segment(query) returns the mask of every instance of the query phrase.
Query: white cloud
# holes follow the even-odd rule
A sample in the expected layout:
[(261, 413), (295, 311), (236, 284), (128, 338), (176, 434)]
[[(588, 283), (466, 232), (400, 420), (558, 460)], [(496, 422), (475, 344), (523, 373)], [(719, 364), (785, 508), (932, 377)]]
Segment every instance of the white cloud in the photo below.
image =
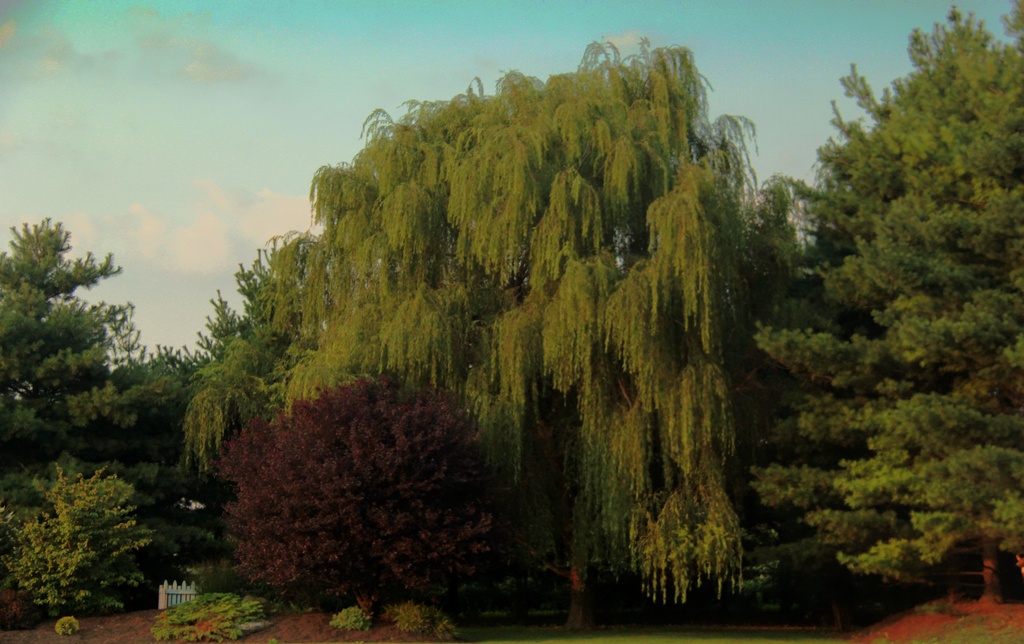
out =
[(93, 252), (101, 258), (106, 256), (108, 250), (97, 247), (99, 236), (97, 227), (92, 217), (87, 213), (79, 211), (63, 215), (61, 220), (66, 230), (71, 233), (70, 241), (72, 248), (71, 253), (72, 257), (84, 257), (88, 252)]
[(130, 252), (151, 263), (161, 263), (166, 258), (164, 245), (167, 239), (167, 222), (141, 204), (135, 203), (128, 207), (132, 222), (124, 235), (130, 243)]
[(234, 266), (233, 256), (228, 223), (209, 213), (205, 213), (198, 216), (189, 226), (177, 228), (169, 240), (170, 244), (171, 256), (178, 269), (184, 272), (207, 274), (217, 273)]
[(233, 257), (229, 224), (206, 212), (200, 212), (187, 224), (178, 223), (151, 210), (142, 204), (134, 203), (129, 208), (129, 219), (122, 235), (128, 243), (128, 254), (154, 267), (183, 274), (207, 274), (231, 269), (236, 262)]
[(209, 21), (208, 14), (187, 14), (175, 17), (164, 16), (152, 9), (134, 9), (129, 12), (129, 22), (137, 36), (139, 45), (151, 64), (158, 69), (192, 81), (205, 84), (245, 80), (253, 74), (254, 67), (205, 37)]
[(273, 236), (281, 236), (293, 231), (307, 231), (311, 225), (311, 211), (308, 196), (291, 196), (274, 192), (265, 187), (257, 194), (258, 200), (246, 214), (241, 224), (243, 230), (251, 241), (267, 244)]
[(254, 259), (256, 250), (265, 246), (272, 237), (296, 230), (307, 230), (311, 224), (307, 197), (281, 194), (265, 188), (257, 192), (245, 190), (228, 190), (211, 180), (198, 180), (192, 183), (196, 193), (190, 220), (186, 222), (155, 212), (142, 204), (134, 203), (128, 208), (128, 215), (115, 222), (107, 233), (125, 239), (128, 255), (154, 267), (180, 274), (207, 275), (232, 272), (239, 263), (246, 263)]
[(640, 30), (632, 29), (619, 34), (607, 34), (602, 36), (602, 40), (610, 43), (616, 47), (622, 55), (627, 55), (635, 53), (644, 37)]
[(69, 68), (76, 55), (70, 40), (63, 34), (55, 30), (45, 30), (42, 35), (39, 43), (41, 51), (39, 56), (35, 63), (35, 73), (42, 77), (56, 76)]
[(84, 53), (76, 48), (74, 44), (65, 33), (50, 25), (44, 25), (31, 31), (20, 30), (13, 19), (0, 25), (0, 51), (4, 52), (0, 60), (0, 76), (10, 76), (23, 79), (34, 80), (53, 78), (71, 73), (78, 73), (96, 66), (108, 64), (119, 57), (116, 51), (107, 51), (92, 53)]
[(272, 237), (286, 234), (293, 230), (307, 230), (310, 225), (310, 208), (308, 198), (304, 196), (294, 196), (277, 193), (266, 187), (255, 193), (238, 191), (228, 192), (213, 181), (199, 180), (193, 183), (201, 193), (203, 201), (197, 206), (234, 223), (241, 238), (252, 248), (263, 247)]
[(211, 43), (204, 41), (196, 41), (190, 45), (192, 49), (192, 61), (185, 67), (184, 72), (187, 77), (194, 81), (205, 83), (242, 80), (249, 76), (252, 71), (252, 66), (239, 60), (228, 52), (218, 49)]
[(132, 9), (127, 12), (127, 23), (135, 37), (135, 44), (119, 43), (114, 50), (83, 52), (66, 33), (48, 24), (27, 31), (20, 29), (13, 19), (0, 24), (0, 50), (5, 54), (0, 60), (0, 75), (11, 72), (16, 77), (32, 79), (49, 78), (98, 66), (108, 69), (126, 56), (141, 55), (142, 68), (146, 74), (164, 75), (204, 84), (244, 80), (256, 71), (251, 63), (241, 60), (237, 56), (209, 38), (209, 15), (190, 13), (178, 16), (165, 16), (152, 9)]
[(67, 70), (75, 58), (75, 52), (67, 37), (53, 28), (46, 28), (34, 33), (20, 33), (12, 19), (0, 26), (0, 51), (5, 52), (0, 59), (0, 74), (10, 74), (17, 78), (33, 79), (48, 78), (56, 76)]
[(275, 236), (283, 235), (292, 231), (305, 231), (311, 226), (311, 215), (309, 199), (305, 196), (291, 196), (273, 192), (266, 187), (257, 193), (258, 200), (241, 225), (250, 240), (257, 241), (261, 240), (264, 244)]

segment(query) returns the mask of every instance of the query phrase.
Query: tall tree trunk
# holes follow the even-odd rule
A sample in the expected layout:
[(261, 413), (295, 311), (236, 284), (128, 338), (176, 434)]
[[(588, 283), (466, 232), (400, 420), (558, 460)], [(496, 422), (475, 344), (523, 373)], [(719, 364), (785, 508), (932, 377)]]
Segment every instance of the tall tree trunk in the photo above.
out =
[(570, 572), (570, 601), (568, 618), (565, 627), (570, 630), (591, 630), (595, 625), (593, 590), (587, 583), (578, 567), (573, 566)]
[(851, 630), (851, 618), (849, 605), (843, 600), (833, 596), (831, 603), (831, 607), (833, 615), (833, 622), (836, 629), (843, 632)]
[(998, 563), (999, 556), (998, 543), (995, 539), (985, 539), (982, 543), (982, 565), (983, 563), (982, 575), (984, 583), (984, 590), (981, 599), (983, 601), (997, 603), (1003, 603), (1002, 589), (999, 576)]

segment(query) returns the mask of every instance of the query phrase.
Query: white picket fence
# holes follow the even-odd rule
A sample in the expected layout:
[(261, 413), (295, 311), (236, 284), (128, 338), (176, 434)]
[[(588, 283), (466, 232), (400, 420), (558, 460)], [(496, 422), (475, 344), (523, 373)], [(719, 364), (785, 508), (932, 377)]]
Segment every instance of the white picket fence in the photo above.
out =
[(159, 587), (158, 604), (158, 609), (163, 610), (189, 601), (195, 598), (198, 594), (195, 583), (179, 582), (168, 583), (166, 579)]

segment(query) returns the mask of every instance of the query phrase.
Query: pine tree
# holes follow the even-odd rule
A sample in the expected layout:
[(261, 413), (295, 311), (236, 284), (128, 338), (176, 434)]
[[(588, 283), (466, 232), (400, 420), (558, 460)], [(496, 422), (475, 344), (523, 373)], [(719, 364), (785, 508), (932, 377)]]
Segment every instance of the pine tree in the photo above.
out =
[(99, 262), (91, 253), (80, 259), (68, 260), (70, 234), (61, 225), (45, 220), (41, 224), (14, 229), (9, 252), (0, 253), (0, 452), (0, 493), (12, 506), (41, 501), (30, 482), (63, 453), (85, 445), (88, 424), (102, 413), (116, 424), (131, 425), (134, 412), (123, 405), (123, 399), (109, 381), (108, 349), (114, 347), (110, 324), (127, 313), (124, 307), (85, 303), (76, 296), (77, 289), (91, 287), (120, 272), (109, 255)]
[(686, 48), (648, 49), (625, 59), (610, 45), (592, 45), (577, 72), (553, 76), (545, 83), (515, 72), (503, 76), (493, 97), (474, 90), (446, 102), (411, 103), (398, 121), (379, 110), (366, 121), (367, 144), (351, 164), (320, 168), (310, 189), (318, 231), (296, 236), (278, 250), (273, 275), (274, 323), (296, 331), (287, 389), (294, 400), (352, 377), (384, 373), (415, 386), (437, 386), (457, 394), (478, 420), (493, 463), (516, 490), (523, 548), (571, 582), (570, 625), (585, 626), (591, 621), (587, 575), (595, 569), (637, 569), (652, 596), (683, 601), (694, 585), (710, 579), (720, 589), (738, 578), (741, 555), (740, 522), (734, 504), (737, 437), (746, 437), (751, 414), (736, 414), (742, 394), (734, 378), (746, 377), (757, 364), (751, 329), (755, 319), (769, 310), (792, 245), (787, 193), (780, 184), (756, 195), (744, 145), (753, 127), (740, 117), (708, 118), (703, 80)]
[(192, 378), (191, 392), (184, 416), (184, 462), (190, 468), (207, 474), (224, 440), (236, 433), (254, 418), (270, 417), (283, 401), (280, 385), (288, 362), (287, 353), (292, 344), (294, 323), (275, 315), (271, 289), (280, 289), (281, 285), (271, 281), (269, 277), (277, 252), (272, 248), (261, 251), (249, 269), (241, 265), (235, 275), (238, 293), (243, 297), (243, 311), (234, 311), (220, 293), (211, 302), (215, 311), (207, 319), (207, 333), (199, 333), (199, 351), (193, 356), (195, 371)]
[(912, 34), (909, 50), (914, 70), (877, 98), (855, 68), (842, 84), (868, 116), (868, 122), (834, 119), (840, 136), (819, 150), (822, 178), (807, 207), (824, 260), (819, 267), (822, 302), (831, 315), (815, 329), (766, 329), (759, 338), (764, 349), (800, 377), (809, 391), (796, 419), (784, 428), (804, 443), (798, 460), (760, 470), (760, 492), (771, 504), (793, 504), (850, 570), (901, 580), (922, 580), (939, 565), (971, 560), (984, 579), (984, 597), (1000, 598), (997, 553), (1024, 547), (1020, 526), (1024, 513), (1024, 452), (1021, 447), (1024, 352), (1024, 299), (1020, 278), (1024, 247), (1020, 242), (1024, 197), (1024, 3), (1019, 2), (1007, 23), (1016, 41), (1000, 43), (977, 21), (952, 10), (946, 26)]

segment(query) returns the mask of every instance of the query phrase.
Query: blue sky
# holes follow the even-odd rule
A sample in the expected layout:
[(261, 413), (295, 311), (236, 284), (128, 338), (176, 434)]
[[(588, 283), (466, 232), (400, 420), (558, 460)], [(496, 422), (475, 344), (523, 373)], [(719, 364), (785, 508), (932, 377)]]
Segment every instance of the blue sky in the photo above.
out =
[[(711, 115), (730, 113), (752, 118), (758, 129), (755, 169), (761, 179), (779, 173), (811, 180), (817, 148), (830, 137), (833, 99), (846, 117), (857, 117), (857, 108), (843, 98), (839, 80), (855, 62), (877, 91), (911, 70), (905, 49), (910, 31), (943, 21), (951, 5), (937, 0), (575, 0), (425, 0), (250, 2), (0, 0), (0, 242), (6, 247), (10, 227), (51, 217), (69, 227), (76, 252), (112, 253), (125, 272), (84, 297), (134, 304), (145, 344), (192, 345), (218, 288), (228, 297), (234, 293), (233, 273), (239, 263), (249, 264), (269, 237), (309, 226), (308, 184), (317, 167), (350, 160), (359, 149), (362, 120), (378, 106), (398, 115), (403, 101), (446, 99), (463, 92), (475, 76), (490, 90), (503, 71), (515, 70), (542, 78), (575, 69), (588, 42), (609, 39), (628, 54), (643, 35), (655, 45), (687, 45), (712, 86)], [(1001, 16), (1011, 10), (1009, 0), (964, 0), (957, 5), (984, 20), (992, 32), (1002, 37)]]

